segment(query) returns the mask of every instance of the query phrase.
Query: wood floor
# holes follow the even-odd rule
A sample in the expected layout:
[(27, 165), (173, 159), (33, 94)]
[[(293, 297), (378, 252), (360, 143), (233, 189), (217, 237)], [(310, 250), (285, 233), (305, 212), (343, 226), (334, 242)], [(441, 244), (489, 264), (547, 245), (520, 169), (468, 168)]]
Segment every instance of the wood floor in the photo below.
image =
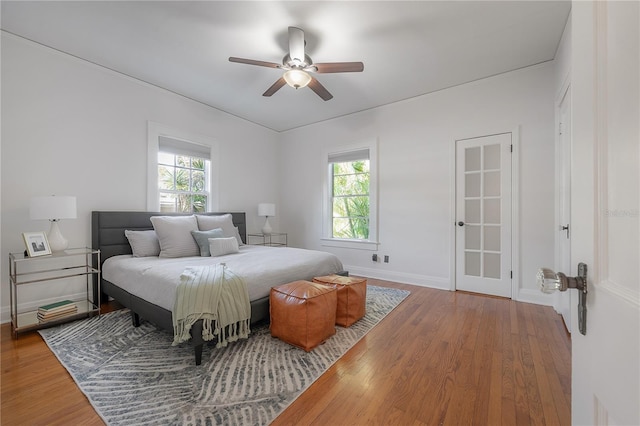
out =
[[(450, 292), (369, 279), (370, 284), (408, 289), (412, 294), (335, 364), (274, 421), (273, 425), (356, 425), (373, 424), (422, 425), (511, 425), (570, 425), (571, 353), (570, 338), (560, 318), (552, 308), (460, 292)], [(9, 326), (5, 323), (1, 328), (2, 362), (0, 423), (4, 425), (99, 425), (103, 422), (37, 333), (23, 334), (17, 341), (11, 338)]]

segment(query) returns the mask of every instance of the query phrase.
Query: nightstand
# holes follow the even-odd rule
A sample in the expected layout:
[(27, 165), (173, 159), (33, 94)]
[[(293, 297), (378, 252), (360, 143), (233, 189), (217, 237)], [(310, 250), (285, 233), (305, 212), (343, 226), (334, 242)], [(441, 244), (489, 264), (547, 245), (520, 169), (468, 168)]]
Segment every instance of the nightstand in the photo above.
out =
[(275, 247), (280, 246), (288, 246), (288, 238), (287, 233), (280, 233), (274, 232), (270, 234), (258, 233), (248, 234), (248, 244), (255, 245), (259, 245)]
[[(47, 256), (31, 257), (25, 256), (24, 253), (9, 253), (9, 262), (11, 325), (12, 333), (15, 339), (22, 332), (48, 327), (76, 319), (100, 314), (100, 251), (88, 248), (73, 248)], [(71, 301), (78, 307), (71, 313), (60, 315), (53, 315), (52, 319), (41, 320), (38, 315), (39, 308), (24, 309), (18, 313), (18, 307), (19, 291), (28, 285), (48, 281), (68, 280), (74, 277), (86, 277), (86, 299)], [(94, 291), (94, 275), (96, 278), (97, 292)], [(94, 264), (99, 266), (93, 268)]]

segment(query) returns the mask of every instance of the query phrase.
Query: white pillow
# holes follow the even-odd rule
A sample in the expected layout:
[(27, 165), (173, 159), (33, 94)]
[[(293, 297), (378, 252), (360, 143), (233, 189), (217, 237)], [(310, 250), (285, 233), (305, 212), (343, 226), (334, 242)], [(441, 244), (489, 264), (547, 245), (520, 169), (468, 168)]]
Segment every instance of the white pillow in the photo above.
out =
[(136, 231), (130, 230), (125, 230), (125, 235), (128, 240), (132, 250), (133, 257), (143, 257), (158, 256), (160, 253), (160, 244), (156, 232), (153, 230)]
[(238, 245), (242, 245), (242, 241), (233, 223), (232, 216), (231, 214), (226, 214), (222, 215), (213, 215), (209, 216), (201, 215), (196, 215), (199, 231), (208, 231), (217, 228), (221, 228), (225, 237), (236, 237), (238, 240)]
[(173, 258), (191, 256), (200, 256), (200, 249), (190, 231), (198, 230), (197, 219), (192, 215), (190, 216), (154, 216), (150, 218), (156, 232), (161, 250), (159, 256)]
[(237, 239), (234, 237), (227, 237), (225, 238), (209, 238), (209, 249), (212, 257), (235, 253), (239, 252), (239, 249)]

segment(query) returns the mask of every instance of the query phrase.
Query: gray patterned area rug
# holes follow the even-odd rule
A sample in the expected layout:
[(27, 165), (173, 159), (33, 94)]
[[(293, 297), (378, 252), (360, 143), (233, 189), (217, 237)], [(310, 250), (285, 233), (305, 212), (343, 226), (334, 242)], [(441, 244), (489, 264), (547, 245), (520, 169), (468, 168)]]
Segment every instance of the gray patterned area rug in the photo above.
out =
[(309, 353), (271, 337), (267, 324), (255, 327), (249, 339), (235, 342), (224, 348), (204, 347), (202, 365), (195, 366), (192, 346), (187, 343), (172, 348), (172, 333), (157, 329), (154, 325), (144, 321), (138, 329), (132, 326), (128, 309), (39, 331), (47, 344), (74, 379), (103, 420), (109, 425), (140, 425), (144, 424), (183, 425), (264, 425), (269, 423), (348, 350), (401, 302), (410, 292), (402, 290), (372, 286), (367, 287), (367, 315), (349, 328), (336, 327), (338, 333)]

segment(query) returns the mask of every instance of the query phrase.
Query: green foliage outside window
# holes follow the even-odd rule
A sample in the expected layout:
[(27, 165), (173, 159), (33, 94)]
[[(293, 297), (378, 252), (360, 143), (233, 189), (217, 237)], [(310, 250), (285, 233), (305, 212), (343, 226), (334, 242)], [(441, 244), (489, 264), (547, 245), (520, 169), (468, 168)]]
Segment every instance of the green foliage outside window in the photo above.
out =
[(369, 160), (359, 160), (359, 161), (332, 163), (332, 186), (333, 190), (332, 197), (332, 234), (334, 238), (357, 239), (369, 239), (369, 214), (370, 210), (369, 197)]
[(178, 155), (160, 152), (158, 156), (158, 174), (160, 197), (160, 211), (165, 212), (205, 212), (207, 207), (206, 174), (206, 160), (201, 158)]

